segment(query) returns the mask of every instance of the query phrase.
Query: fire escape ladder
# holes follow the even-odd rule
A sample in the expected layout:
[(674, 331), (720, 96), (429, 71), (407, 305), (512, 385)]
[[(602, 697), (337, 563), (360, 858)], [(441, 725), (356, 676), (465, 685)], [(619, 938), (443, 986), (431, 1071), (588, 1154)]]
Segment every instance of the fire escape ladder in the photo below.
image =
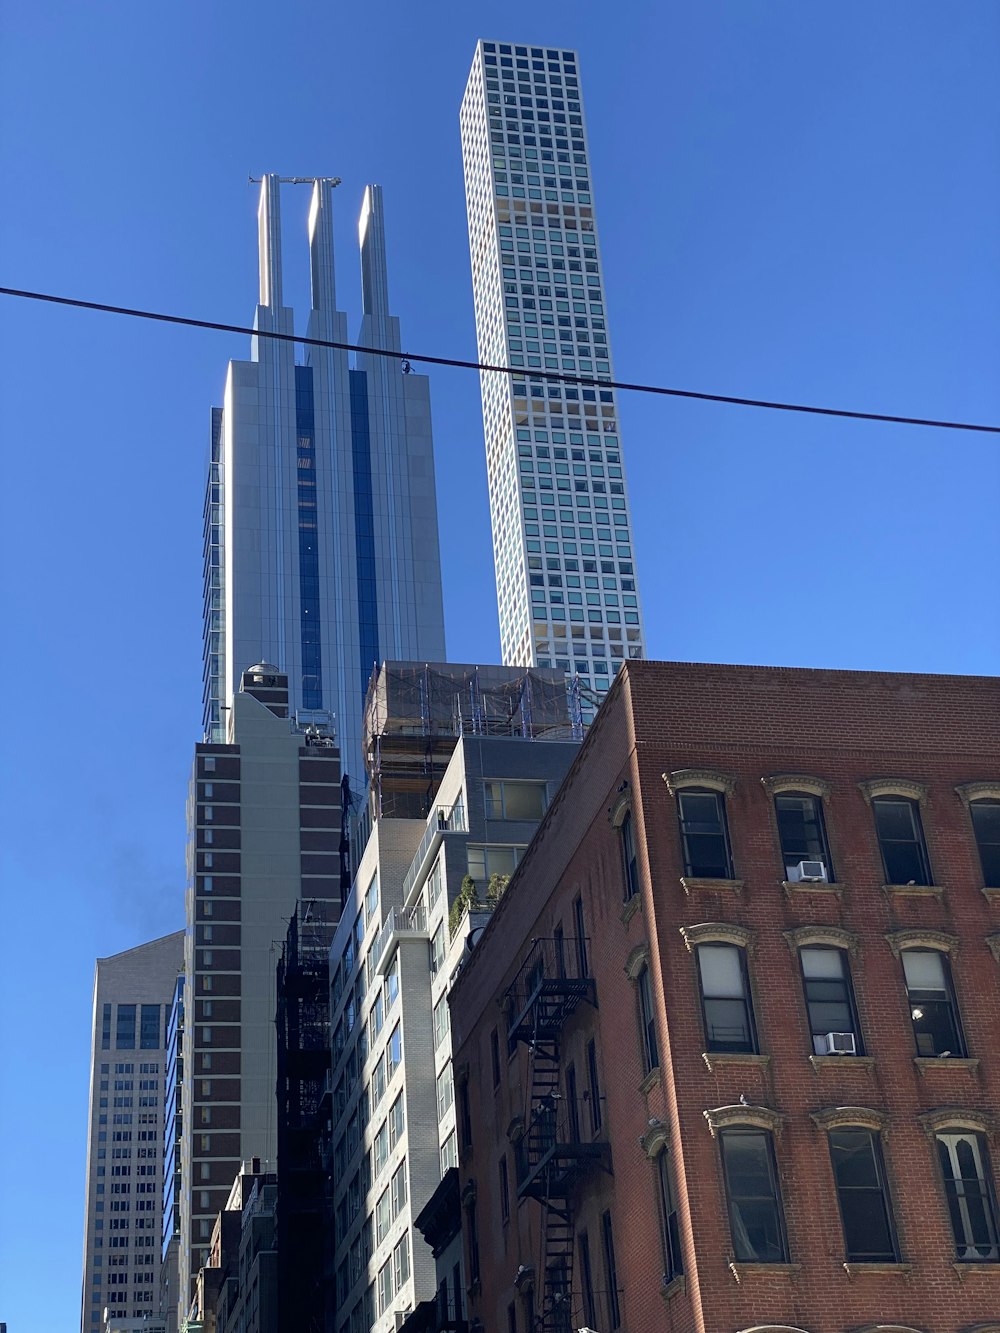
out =
[(574, 1222), (570, 1210), (559, 1206), (549, 1199), (543, 1202), (542, 1237), (542, 1302), (537, 1322), (539, 1333), (571, 1333), (573, 1259), (575, 1240)]

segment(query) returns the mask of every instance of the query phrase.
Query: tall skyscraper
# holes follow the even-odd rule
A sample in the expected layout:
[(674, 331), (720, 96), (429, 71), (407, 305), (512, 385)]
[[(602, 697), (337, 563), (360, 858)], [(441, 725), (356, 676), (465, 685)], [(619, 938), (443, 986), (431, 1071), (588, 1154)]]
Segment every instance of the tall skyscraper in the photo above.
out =
[(85, 1246), (81, 1315), (81, 1333), (96, 1333), (104, 1327), (104, 1311), (121, 1320), (152, 1316), (159, 1306), (160, 1218), (163, 1187), (163, 1123), (167, 1019), (183, 959), (184, 932), (180, 931), (115, 955), (97, 960), (94, 996)]
[[(503, 660), (508, 664), (550, 665), (575, 674), (601, 694), (624, 659), (644, 657), (644, 641), (615, 392), (600, 385), (613, 375), (577, 59), (575, 52), (481, 41), (477, 46), (460, 114), (479, 356), (485, 363), (511, 367), (515, 373), (482, 373), (481, 382)], [(571, 386), (540, 380), (533, 370), (594, 377), (594, 387)]]
[[(345, 771), (361, 778), (360, 739), (364, 695), (374, 664), (386, 657), (438, 661), (444, 657), (443, 613), (428, 379), (404, 372), (400, 361), (359, 355), (352, 370), (346, 352), (309, 346), (298, 365), (295, 344), (263, 337), (252, 339), (251, 360), (230, 362), (223, 407), (213, 411), (211, 463), (205, 515), (204, 739), (222, 741), (226, 733), (223, 714), (247, 667), (264, 660), (288, 675), (291, 713), (304, 721), (334, 713)], [(400, 351), (399, 321), (390, 312), (381, 188), (371, 184), (365, 192), (359, 225), (363, 308), (360, 344)], [(308, 225), (312, 304), (306, 336), (347, 342), (347, 316), (336, 308), (331, 180), (313, 180)], [(293, 333), (293, 312), (283, 301), (278, 175), (262, 179), (258, 213), (260, 294), (253, 327), (262, 332)]]

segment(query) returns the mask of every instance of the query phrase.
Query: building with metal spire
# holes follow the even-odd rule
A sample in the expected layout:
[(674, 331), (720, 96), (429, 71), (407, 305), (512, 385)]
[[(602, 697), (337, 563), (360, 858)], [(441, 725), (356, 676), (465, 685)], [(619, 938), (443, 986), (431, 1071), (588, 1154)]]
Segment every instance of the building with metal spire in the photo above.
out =
[[(309, 346), (298, 358), (294, 342), (255, 336), (249, 361), (230, 361), (222, 407), (213, 409), (211, 457), (205, 516), (204, 737), (208, 742), (226, 739), (225, 712), (245, 670), (258, 661), (272, 662), (289, 677), (290, 713), (302, 724), (335, 720), (345, 771), (357, 779), (363, 772), (359, 746), (364, 695), (375, 663), (387, 658), (438, 662), (445, 657), (441, 582), (428, 379), (404, 371), (400, 360), (367, 354), (350, 366), (347, 351)], [(336, 308), (332, 198), (336, 180), (291, 178), (284, 183), (311, 184), (308, 230), (311, 290), (307, 337), (348, 342), (347, 315)], [(399, 321), (390, 312), (381, 187), (371, 184), (365, 191), (359, 223), (363, 308), (359, 342), (372, 348), (401, 351)], [(261, 180), (258, 212), (260, 292), (253, 326), (261, 333), (293, 334), (294, 311), (283, 303), (280, 198), (283, 178), (269, 174)]]

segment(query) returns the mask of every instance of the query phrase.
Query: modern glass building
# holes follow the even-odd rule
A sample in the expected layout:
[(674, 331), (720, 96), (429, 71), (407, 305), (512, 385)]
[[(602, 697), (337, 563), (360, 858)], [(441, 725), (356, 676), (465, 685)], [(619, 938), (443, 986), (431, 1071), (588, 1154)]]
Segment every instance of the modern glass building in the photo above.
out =
[[(460, 114), (479, 356), (484, 363), (512, 368), (513, 373), (482, 373), (481, 383), (503, 658), (505, 663), (559, 667), (601, 694), (624, 659), (644, 656), (644, 641), (615, 391), (602, 386), (613, 374), (577, 55), (573, 51), (481, 41), (477, 46)], [(542, 370), (594, 379), (593, 386), (565, 385), (540, 379)]]
[[(290, 677), (290, 711), (301, 722), (335, 719), (346, 772), (359, 780), (362, 704), (373, 666), (384, 657), (440, 661), (444, 656), (443, 614), (428, 379), (405, 371), (399, 360), (359, 354), (352, 368), (346, 351), (308, 346), (298, 357), (295, 343), (255, 336), (249, 361), (230, 361), (223, 406), (213, 411), (210, 473), (205, 508), (204, 739), (225, 740), (225, 711), (246, 669), (258, 661), (272, 662)], [(366, 187), (359, 224), (364, 314), (358, 340), (363, 346), (400, 351), (399, 322), (390, 314), (381, 187)], [(311, 299), (306, 336), (346, 343), (348, 317), (336, 308), (331, 197), (334, 180), (312, 180), (308, 227)], [(259, 208), (260, 297), (253, 326), (261, 332), (293, 333), (293, 310), (283, 304), (279, 194), (282, 178), (271, 174), (262, 179)]]

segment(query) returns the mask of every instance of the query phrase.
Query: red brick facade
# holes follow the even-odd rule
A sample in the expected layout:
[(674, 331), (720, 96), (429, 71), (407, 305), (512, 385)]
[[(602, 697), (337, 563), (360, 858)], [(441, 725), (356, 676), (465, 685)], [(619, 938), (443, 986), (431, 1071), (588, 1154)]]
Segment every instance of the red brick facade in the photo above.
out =
[[(468, 1308), (487, 1333), (527, 1332), (531, 1314), (560, 1328), (541, 1262), (545, 1208), (536, 1198), (518, 1199), (515, 1140), (538, 1119), (538, 1049), (521, 1040), (508, 1055), (506, 995), (535, 939), (566, 939), (549, 947), (550, 972), (575, 974), (575, 902), (581, 900), (597, 1006), (581, 1001), (560, 1026), (558, 1095), (542, 1108), (564, 1122), (577, 1087), (571, 1138), (609, 1143), (611, 1172), (598, 1160), (578, 1165), (564, 1206), (573, 1220), (572, 1318), (561, 1327), (648, 1333), (858, 1333), (862, 1330), (1000, 1333), (1000, 1261), (988, 1219), (1000, 1181), (1000, 886), (980, 857), (969, 802), (1000, 800), (1000, 682), (988, 679), (637, 662), (622, 672), (516, 875), (451, 994), (456, 1071), (472, 1130), (460, 1164), (466, 1219), (475, 1218), (479, 1270)], [(750, 1051), (710, 1050), (699, 979), (699, 945), (726, 963), (743, 958), (757, 1039)], [(853, 995), (858, 1055), (818, 1055), (824, 1038), (807, 1014), (800, 948), (850, 972)], [(775, 812), (781, 790), (814, 794), (825, 824), (830, 883), (790, 882)], [(691, 788), (724, 799), (732, 863), (725, 875), (686, 874), (677, 802)], [(929, 873), (889, 886), (874, 818), (887, 799), (900, 819), (912, 809), (922, 825)], [(991, 1153), (986, 1199), (948, 1205), (935, 1133)], [(914, 991), (908, 949), (931, 976), (950, 976), (959, 1015), (945, 1056), (942, 1035), (916, 1036), (939, 993)], [(728, 1205), (722, 1145), (728, 1153), (771, 1150), (776, 1189), (732, 1174), (740, 1200)], [(660, 1202), (661, 1150), (673, 1179), (681, 1275), (668, 1274)], [(635, 895), (626, 900), (620, 821), (630, 813), (636, 854)], [(648, 983), (656, 1066), (646, 1074), (637, 988)], [(865, 1253), (849, 1262), (839, 1199), (861, 1219)], [(774, 1215), (784, 1234), (769, 1253), (758, 1242), (754, 1218)], [(593, 1131), (588, 1047), (594, 1041), (601, 1124)], [(879, 1207), (889, 1210), (877, 1263), (868, 1258)], [(863, 1165), (835, 1180), (831, 1147)], [(617, 1301), (610, 1300), (605, 1227), (613, 1238)], [(580, 1233), (586, 1234), (594, 1302), (589, 1309)], [(509, 1181), (509, 1220), (503, 1221), (502, 1160)], [(847, 1187), (874, 1179), (879, 1187), (857, 1195)], [(467, 1233), (467, 1276), (477, 1268)], [(961, 1187), (975, 1194), (974, 1167)]]

